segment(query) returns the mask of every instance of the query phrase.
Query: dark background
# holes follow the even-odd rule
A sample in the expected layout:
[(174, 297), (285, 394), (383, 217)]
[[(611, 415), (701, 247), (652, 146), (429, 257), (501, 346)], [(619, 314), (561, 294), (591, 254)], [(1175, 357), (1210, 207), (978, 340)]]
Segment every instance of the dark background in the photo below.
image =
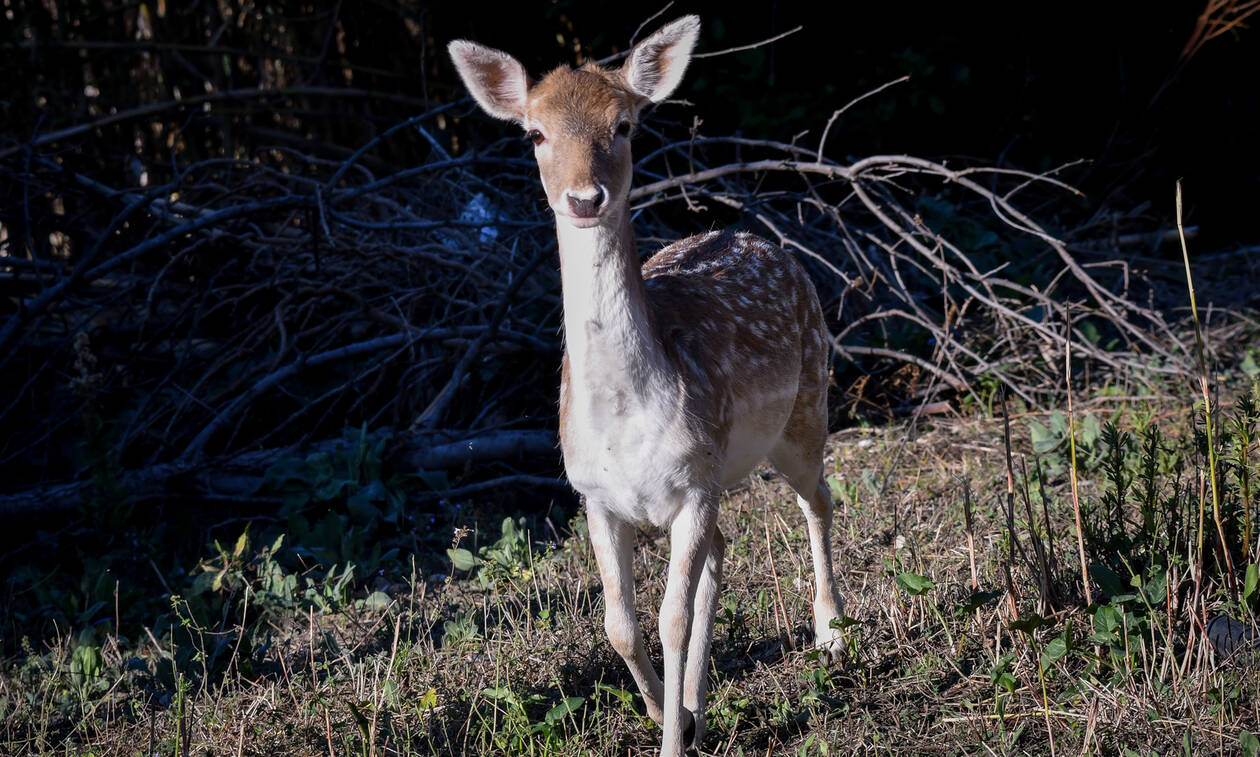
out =
[[(822, 3), (778, 0), (752, 3), (676, 2), (643, 28), (639, 39), (678, 14), (699, 13), (704, 23), (699, 53), (743, 45), (802, 26), (802, 32), (752, 51), (696, 61), (678, 95), (693, 103), (704, 133), (787, 139), (808, 130), (803, 142), (813, 146), (832, 111), (877, 86), (908, 73), (911, 79), (855, 107), (833, 128), (828, 151), (833, 158), (886, 152), (973, 159), (1038, 171), (1082, 159), (1091, 163), (1067, 173), (1089, 196), (1088, 212), (1105, 205), (1125, 213), (1147, 201), (1161, 224), (1172, 220), (1173, 181), (1184, 178), (1189, 220), (1201, 224), (1205, 241), (1215, 247), (1254, 238), (1247, 214), (1260, 192), (1260, 85), (1260, 49), (1253, 30), (1243, 27), (1209, 41), (1188, 58), (1182, 55), (1206, 3), (1088, 2), (1044, 3)], [(289, 125), (289, 139), (304, 132), (351, 147), (406, 117), (464, 94), (444, 51), (447, 41), (461, 36), (509, 50), (536, 76), (553, 66), (624, 51), (632, 35), (661, 5), (564, 0), (504, 3), (287, 2), (250, 4), (243, 12), (228, 2), (17, 2), (0, 42), (10, 41), (1, 66), (0, 129), (7, 145), (88, 119), (88, 103), (81, 90), (86, 69), (93, 69), (102, 102), (118, 109), (172, 98), (174, 86), (197, 95), (202, 79), (213, 79), (216, 90), (258, 86), (265, 76), (249, 69), (249, 53), (290, 53), (284, 78), (294, 84), (351, 86), (387, 95), (324, 104)], [(230, 67), (197, 50), (154, 49), (142, 63), (132, 44), (142, 12), (159, 43), (217, 44), (247, 53)], [(238, 130), (224, 139), (257, 144), (286, 130), (273, 123), (251, 135)], [(469, 127), (487, 139), (510, 131), (477, 114)], [(419, 140), (410, 151), (394, 142), (400, 163), (418, 162), (429, 147)], [(120, 48), (76, 49), (78, 39), (119, 42)], [(160, 77), (127, 76), (131, 66), (158, 69)], [(120, 128), (118, 147), (126, 147), (133, 134)], [(344, 67), (354, 68), (353, 81), (341, 81)]]
[[(976, 159), (1040, 172), (1082, 158), (1092, 163), (1068, 174), (1087, 193), (1092, 208), (1107, 205), (1123, 212), (1148, 201), (1165, 224), (1173, 218), (1173, 182), (1183, 178), (1189, 222), (1201, 223), (1205, 241), (1218, 246), (1255, 238), (1247, 217), (1260, 193), (1260, 85), (1260, 49), (1250, 28), (1212, 39), (1187, 60), (1181, 57), (1203, 3), (818, 3), (783, 0), (766, 3), (677, 2), (643, 30), (683, 13), (699, 13), (704, 23), (699, 53), (739, 46), (802, 26), (801, 32), (757, 50), (695, 62), (678, 94), (692, 102), (707, 134), (731, 133), (785, 140), (808, 129), (802, 143), (813, 146), (832, 111), (875, 87), (908, 73), (911, 79), (851, 109), (833, 129), (827, 147), (831, 157), (863, 156), (883, 152)], [(554, 38), (556, 28), (567, 26), (598, 58), (620, 49), (645, 17), (660, 7), (596, 2), (537, 5), (512, 4), (469, 18), (450, 5), (433, 6), (432, 29), (437, 43), (464, 36), (513, 52), (535, 76), (567, 57)], [(437, 55), (429, 74), (447, 84), (451, 68)]]

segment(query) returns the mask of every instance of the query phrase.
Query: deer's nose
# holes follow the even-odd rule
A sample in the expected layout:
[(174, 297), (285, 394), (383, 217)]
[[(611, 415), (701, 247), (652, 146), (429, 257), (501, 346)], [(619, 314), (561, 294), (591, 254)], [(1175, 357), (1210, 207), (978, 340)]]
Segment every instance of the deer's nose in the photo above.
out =
[(586, 190), (574, 192), (570, 190), (565, 193), (571, 215), (577, 218), (589, 219), (598, 216), (606, 197), (601, 187), (593, 187)]

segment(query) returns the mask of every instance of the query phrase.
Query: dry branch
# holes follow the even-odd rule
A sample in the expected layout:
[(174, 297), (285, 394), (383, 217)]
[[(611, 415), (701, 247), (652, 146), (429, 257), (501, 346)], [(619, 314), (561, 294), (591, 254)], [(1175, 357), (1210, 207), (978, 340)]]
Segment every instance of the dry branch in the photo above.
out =
[[(554, 423), (559, 311), (550, 215), (538, 196), (532, 163), (514, 139), (454, 155), (448, 130), (458, 102), (400, 119), (354, 148), (260, 144), (247, 156), (147, 165), (148, 181), (110, 179), (53, 150), (113, 128), (180, 112), (185, 105), (253, 107), (283, 101), (224, 90), (209, 98), (160, 103), (44, 134), (0, 154), (0, 170), (15, 189), (0, 274), (13, 299), (0, 328), (0, 364), (21, 378), (0, 405), (0, 423), (18, 431), (0, 440), (0, 465), (20, 472), (7, 484), (25, 487), (14, 503), (80, 497), (82, 483), (29, 488), (46, 481), (81, 481), (102, 459), (127, 472), (136, 492), (154, 492), (204, 459), (213, 461), (328, 438), (344, 427), (449, 428), (474, 438), (504, 428), (547, 434)], [(922, 404), (977, 391), (977, 379), (998, 383), (1033, 407), (1055, 400), (1064, 351), (1111, 372), (1183, 370), (1187, 356), (1167, 346), (1170, 330), (1157, 309), (1139, 304), (1151, 294), (1128, 266), (1104, 266), (1096, 248), (1086, 266), (1073, 253), (1080, 247), (1110, 248), (1148, 229), (1110, 229), (1102, 241), (1076, 235), (1070, 249), (1027, 209), (1075, 192), (1058, 174), (950, 165), (905, 155), (877, 155), (844, 165), (799, 144), (700, 135), (667, 122), (659, 132), (650, 123), (639, 143), (638, 186), (632, 193), (645, 255), (660, 241), (717, 226), (746, 225), (798, 253), (812, 271), (826, 307), (836, 354), (866, 371), (892, 375), (906, 364), (924, 378), (896, 390)], [(402, 163), (389, 155), (404, 138), (422, 157)], [(821, 129), (820, 151), (847, 105)], [(1102, 331), (1119, 346), (1105, 347), (1085, 336)]]
[[(348, 444), (344, 439), (324, 441), (301, 448), (266, 449), (218, 459), (198, 461), (182, 460), (124, 472), (118, 483), (129, 501), (193, 499), (201, 501), (239, 500), (267, 496), (259, 492), (268, 468), (284, 457), (331, 453)], [(391, 441), (390, 451), (393, 464), (403, 470), (415, 471), (448, 469), (494, 462), (534, 463), (554, 461), (558, 454), (558, 442), (552, 432), (540, 431), (500, 431), (462, 438), (445, 433), (397, 436)], [(36, 486), (0, 496), (0, 518), (36, 516), (46, 518), (88, 503), (96, 492), (96, 484), (90, 480)], [(469, 484), (468, 491), (483, 491), (486, 487), (481, 484)], [(556, 480), (533, 477), (531, 483)]]
[[(1016, 205), (1014, 195), (1031, 187), (1076, 192), (1053, 175), (977, 167), (953, 169), (939, 163), (907, 155), (871, 156), (844, 166), (817, 154), (808, 157), (801, 148), (765, 142), (758, 145), (776, 157), (706, 166), (694, 159), (694, 144), (676, 143), (649, 157), (667, 161), (670, 151), (687, 158), (691, 171), (656, 180), (631, 192), (643, 210), (681, 199), (690, 204), (712, 200), (740, 208), (784, 245), (823, 259), (842, 281), (880, 282), (882, 289), (868, 291), (880, 319), (899, 319), (927, 332), (945, 354), (945, 369), (924, 358), (884, 346), (837, 340), (834, 348), (841, 356), (878, 355), (910, 361), (941, 379), (954, 391), (969, 391), (973, 377), (989, 374), (1035, 406), (1053, 393), (1051, 358), (1066, 349), (1066, 338), (1046, 314), (1066, 315), (1071, 302), (1074, 324), (1091, 317), (1110, 324), (1130, 349), (1106, 350), (1084, 338), (1075, 328), (1070, 333), (1077, 352), (1120, 371), (1183, 371), (1187, 356), (1169, 348), (1161, 337), (1168, 330), (1160, 313), (1136, 303), (1090, 273), (1061, 242)], [(907, 204), (929, 192), (938, 197), (951, 191), (951, 186), (962, 188), (958, 202), (982, 203), (1005, 236), (1027, 238), (1058, 258), (1063, 268), (1039, 289), (995, 276), (997, 269), (983, 272), (972, 262), (976, 254), (931, 227)], [(756, 177), (760, 185), (771, 174), (793, 174), (809, 187), (806, 193), (754, 194), (731, 181), (744, 176)], [(930, 301), (961, 296), (974, 315), (968, 320), (949, 323), (948, 312)], [(988, 321), (981, 340), (957, 339), (952, 333), (979, 320)], [(1036, 361), (1013, 360), (1012, 345), (1039, 343)], [(835, 314), (845, 336), (870, 315)], [(911, 193), (905, 185), (925, 180), (931, 183)], [(902, 266), (912, 268), (919, 283), (908, 280)], [(834, 184), (836, 180), (847, 191), (837, 200)], [(1017, 183), (1011, 189), (993, 189), (1007, 181)], [(982, 355), (985, 344), (1002, 347)], [(742, 139), (740, 148), (759, 146)]]

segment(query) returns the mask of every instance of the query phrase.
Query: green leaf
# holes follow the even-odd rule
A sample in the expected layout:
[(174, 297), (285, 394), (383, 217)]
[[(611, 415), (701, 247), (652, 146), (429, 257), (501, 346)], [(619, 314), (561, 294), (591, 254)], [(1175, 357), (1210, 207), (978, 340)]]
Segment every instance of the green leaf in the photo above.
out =
[(309, 491), (302, 490), (285, 493), (282, 497), (282, 502), (281, 507), (284, 512), (291, 512), (303, 507), (310, 501), (310, 495)]
[(218, 571), (210, 570), (197, 574), (193, 581), (188, 593), (194, 596), (199, 596), (209, 591), (218, 591), (215, 587)]
[(840, 630), (844, 630), (860, 623), (860, 621), (847, 615), (842, 618), (832, 618), (829, 622), (829, 628)]
[(361, 473), (369, 448), (367, 442), (367, 425), (365, 420), (357, 431), (357, 435), (352, 429), (347, 429), (345, 435), (355, 446), (352, 454), (347, 458), (348, 477), (353, 481), (358, 482), (362, 480)]
[(1056, 661), (1063, 657), (1068, 651), (1068, 644), (1067, 639), (1063, 636), (1059, 636), (1049, 642), (1044, 649), (1044, 655), (1047, 660), (1052, 661)]
[(627, 707), (633, 708), (633, 704), (634, 694), (626, 689), (615, 687), (602, 683), (598, 683), (596, 687), (597, 690), (611, 695)]
[(1247, 377), (1253, 379), (1260, 375), (1260, 367), (1255, 358), (1255, 354), (1249, 350), (1241, 364), (1240, 368)]
[(320, 502), (332, 500), (339, 497), (344, 489), (354, 486), (355, 482), (343, 479), (330, 478), (325, 480), (314, 488), (312, 495), (315, 500)]
[(388, 595), (380, 591), (372, 591), (364, 600), (364, 606), (369, 609), (382, 609), (390, 605), (392, 601)]
[(1243, 753), (1247, 757), (1257, 757), (1260, 753), (1260, 738), (1248, 731), (1243, 730), (1240, 734), (1240, 741)]
[(1250, 600), (1255, 593), (1257, 588), (1257, 584), (1260, 583), (1260, 568), (1255, 564), (1249, 564), (1246, 569), (1244, 583), (1243, 596), (1245, 600)]
[(348, 708), (349, 708), (356, 723), (362, 732), (366, 732), (369, 727), (369, 722), (367, 719), (353, 701), (347, 701)]
[(900, 574), (895, 578), (896, 582), (902, 589), (915, 596), (921, 595), (935, 588), (935, 584), (931, 580), (924, 576), (906, 572)]
[[(995, 664), (989, 671), (990, 680), (991, 684), (998, 688), (1004, 689), (1010, 693), (1013, 693), (1017, 684), (1016, 680), (1010, 672), (1010, 667), (1016, 656), (1012, 653), (1007, 653), (997, 660)], [(999, 707), (1003, 706), (999, 703)]]
[(1101, 434), (1102, 429), (1100, 420), (1098, 416), (1093, 414), (1086, 414), (1083, 418), (1083, 422), (1081, 426), (1081, 440), (1084, 446), (1092, 448)]
[(571, 696), (567, 698), (559, 704), (553, 707), (546, 713), (545, 718), (546, 722), (553, 724), (558, 723), (579, 707), (586, 701), (584, 697)]
[(1098, 585), (1104, 596), (1111, 597), (1124, 591), (1124, 583), (1120, 576), (1106, 566), (1098, 564), (1092, 564), (1088, 566), (1088, 573)]
[(92, 645), (82, 645), (75, 648), (72, 656), (71, 667), (72, 677), (81, 685), (92, 682), (101, 676), (104, 665), (103, 656), (99, 647)]
[(1115, 631), (1122, 623), (1123, 617), (1120, 611), (1115, 607), (1111, 605), (1105, 605), (1098, 608), (1093, 617), (1093, 625), (1095, 630), (1101, 633), (1110, 633)]
[(255, 491), (263, 489), (277, 489), (290, 480), (302, 480), (304, 465), (303, 461), (295, 457), (285, 457), (278, 460), (267, 469), (262, 480)]
[(1052, 450), (1059, 445), (1061, 437), (1057, 436), (1046, 426), (1035, 420), (1029, 420), (1028, 422), (1031, 440), (1032, 440), (1034, 451), (1039, 454), (1043, 454)]
[(973, 592), (965, 604), (958, 609), (956, 614), (961, 616), (973, 612), (978, 609), (1003, 596), (1005, 592), (998, 590), (999, 591)]
[(1079, 327), (1082, 334), (1091, 344), (1097, 345), (1101, 338), (1101, 334), (1095, 324), (1087, 318), (1079, 322)]
[(384, 482), (377, 480), (373, 480), (361, 487), (347, 499), (350, 506), (366, 506), (384, 502), (388, 493)]
[(447, 553), (455, 568), (464, 571), (470, 571), (479, 566), (480, 562), (468, 549), (459, 548), (457, 549), (448, 549)]
[(1036, 613), (1032, 613), (1025, 617), (1017, 619), (1008, 625), (1008, 630), (1021, 631), (1030, 635), (1039, 628), (1049, 625), (1050, 621)]
[(831, 494), (834, 500), (842, 500), (844, 492), (842, 484), (838, 475), (837, 474), (833, 474), (826, 477), (826, 481)]
[(348, 497), (346, 503), (347, 512), (354, 523), (372, 524), (378, 519), (381, 513), (380, 503), (384, 501), (386, 492), (384, 484), (378, 480), (376, 480), (359, 489)]
[(1139, 587), (1142, 594), (1148, 603), (1154, 606), (1160, 605), (1167, 597), (1166, 591), (1167, 587), (1167, 574), (1164, 568), (1160, 567), (1152, 570), (1144, 584)]
[(237, 539), (233, 551), (233, 558), (240, 558), (243, 554), (248, 544), (248, 528), (246, 528)]
[(448, 475), (445, 470), (435, 471), (427, 471), (421, 470), (412, 475), (413, 478), (417, 479), (431, 490), (442, 491), (451, 488)]

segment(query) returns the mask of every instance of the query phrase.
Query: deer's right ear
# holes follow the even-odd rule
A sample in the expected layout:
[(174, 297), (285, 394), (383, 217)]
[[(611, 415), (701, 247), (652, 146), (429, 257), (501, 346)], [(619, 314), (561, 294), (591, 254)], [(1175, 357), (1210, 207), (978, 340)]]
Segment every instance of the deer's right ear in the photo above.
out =
[(509, 54), (465, 40), (456, 40), (449, 43), (448, 50), (462, 80), (475, 100), (487, 114), (493, 117), (520, 123), (524, 120), (529, 84), (527, 75), (522, 65)]

